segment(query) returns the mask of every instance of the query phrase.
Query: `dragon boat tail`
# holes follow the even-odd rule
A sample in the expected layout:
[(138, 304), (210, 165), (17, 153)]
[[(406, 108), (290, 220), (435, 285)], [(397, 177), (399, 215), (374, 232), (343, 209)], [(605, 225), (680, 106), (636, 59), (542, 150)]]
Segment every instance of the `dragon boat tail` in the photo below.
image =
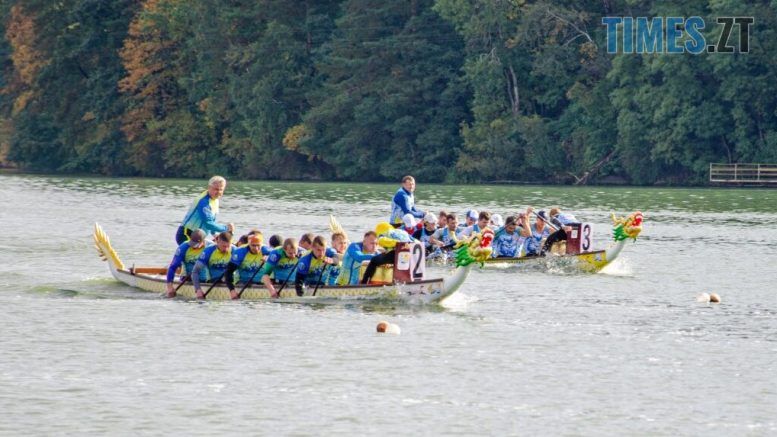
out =
[[(461, 259), (457, 261), (456, 267), (451, 274), (444, 278), (424, 279), (411, 279), (405, 282), (395, 280), (388, 284), (376, 284), (337, 286), (320, 286), (313, 297), (313, 287), (308, 287), (303, 296), (298, 296), (293, 286), (285, 288), (278, 298), (273, 299), (267, 289), (260, 283), (252, 284), (245, 288), (241, 296), (241, 300), (274, 300), (288, 302), (320, 302), (333, 299), (396, 300), (416, 304), (440, 303), (453, 294), (465, 281), (474, 263), (483, 261), (476, 252), (463, 250)], [(132, 287), (145, 291), (162, 294), (166, 293), (166, 267), (127, 267), (112, 246), (109, 238), (99, 225), (95, 223), (93, 235), (95, 246), (100, 257), (108, 263), (109, 270), (114, 278)], [(207, 296), (207, 300), (230, 300), (230, 294), (225, 284), (216, 284)], [(196, 295), (193, 285), (189, 282), (178, 288), (177, 295), (185, 298), (194, 299)], [(424, 259), (416, 261), (423, 265)], [(175, 285), (180, 285), (178, 276)]]

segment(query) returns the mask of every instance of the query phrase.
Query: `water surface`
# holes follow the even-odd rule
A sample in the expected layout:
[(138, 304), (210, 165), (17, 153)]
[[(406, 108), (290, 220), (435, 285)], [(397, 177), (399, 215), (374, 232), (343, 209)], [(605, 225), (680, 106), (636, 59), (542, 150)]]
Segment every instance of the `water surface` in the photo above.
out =
[[(624, 214), (641, 208), (646, 218), (644, 234), (604, 273), (589, 275), (566, 271), (500, 269), (475, 272), (444, 307), (406, 307), (387, 304), (290, 305), (267, 302), (185, 302), (139, 292), (114, 281), (91, 245), (92, 223), (101, 223), (126, 265), (163, 265), (173, 255), (175, 230), (193, 197), (204, 189), (205, 181), (83, 178), (0, 175), (0, 194), (6, 203), (0, 214), (6, 235), (0, 241), (0, 411), (0, 434), (345, 434), (698, 435), (764, 435), (777, 433), (777, 384), (774, 377), (777, 358), (777, 247), (777, 190), (504, 186), (431, 186), (419, 181), (417, 204), (434, 211), (444, 208), (461, 213), (471, 207), (507, 214), (524, 208), (560, 205), (594, 224), (599, 247), (609, 237), (609, 211)], [(335, 214), (354, 239), (387, 215), (395, 184), (229, 182), (220, 217), (239, 226), (297, 237), (306, 231), (325, 232), (329, 214)], [(373, 329), (383, 318), (401, 325), (402, 336), (380, 336)], [(696, 294), (713, 291), (723, 296), (721, 305), (696, 303)]]

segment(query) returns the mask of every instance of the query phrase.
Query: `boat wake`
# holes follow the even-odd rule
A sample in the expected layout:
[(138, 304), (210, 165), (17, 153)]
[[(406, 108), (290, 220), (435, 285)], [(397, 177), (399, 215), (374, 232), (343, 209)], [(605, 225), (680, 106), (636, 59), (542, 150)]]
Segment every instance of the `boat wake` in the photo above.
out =
[(614, 261), (606, 266), (598, 273), (610, 276), (629, 277), (634, 277), (633, 271), (630, 264), (628, 264), (627, 260), (623, 258), (619, 258)]

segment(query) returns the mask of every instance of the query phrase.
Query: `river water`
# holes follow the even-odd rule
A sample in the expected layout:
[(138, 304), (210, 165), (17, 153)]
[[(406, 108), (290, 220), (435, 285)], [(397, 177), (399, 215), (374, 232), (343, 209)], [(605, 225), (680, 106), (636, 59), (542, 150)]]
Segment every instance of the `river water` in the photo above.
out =
[[(177, 180), (72, 178), (0, 174), (2, 239), (0, 246), (0, 433), (8, 435), (94, 434), (369, 435), (634, 435), (774, 435), (777, 431), (777, 190), (502, 186), (431, 186), (419, 181), (417, 204), (435, 211), (443, 207), (462, 213), (471, 206), (506, 214), (527, 207), (563, 206), (594, 225), (599, 248), (606, 244), (610, 210), (623, 215), (639, 208), (646, 214), (643, 235), (601, 274), (513, 269), (474, 271), (460, 290), (444, 306), (418, 307), (383, 304), (292, 305), (269, 302), (187, 302), (136, 291), (113, 280), (91, 245), (92, 225), (99, 221), (126, 264), (164, 265), (173, 254), (175, 229), (195, 195), (204, 190), (205, 181)], [(326, 232), (329, 214), (335, 214), (354, 237), (386, 218), (396, 184), (236, 182), (228, 184), (220, 218), (237, 226), (297, 237), (306, 231)], [(383, 319), (400, 325), (400, 336), (376, 335), (374, 326)], [(720, 294), (721, 304), (698, 303), (695, 297), (703, 292)], [(430, 269), (428, 275), (443, 275), (446, 269)]]

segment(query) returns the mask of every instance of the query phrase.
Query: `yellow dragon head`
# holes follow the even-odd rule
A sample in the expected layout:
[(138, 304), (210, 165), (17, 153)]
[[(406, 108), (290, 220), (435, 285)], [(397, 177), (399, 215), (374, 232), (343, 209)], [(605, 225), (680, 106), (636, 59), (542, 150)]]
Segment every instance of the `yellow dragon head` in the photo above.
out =
[(613, 222), (613, 237), (615, 241), (621, 241), (629, 238), (636, 240), (642, 230), (643, 215), (641, 211), (637, 211), (625, 217), (617, 218), (614, 213), (611, 213), (611, 217)]

